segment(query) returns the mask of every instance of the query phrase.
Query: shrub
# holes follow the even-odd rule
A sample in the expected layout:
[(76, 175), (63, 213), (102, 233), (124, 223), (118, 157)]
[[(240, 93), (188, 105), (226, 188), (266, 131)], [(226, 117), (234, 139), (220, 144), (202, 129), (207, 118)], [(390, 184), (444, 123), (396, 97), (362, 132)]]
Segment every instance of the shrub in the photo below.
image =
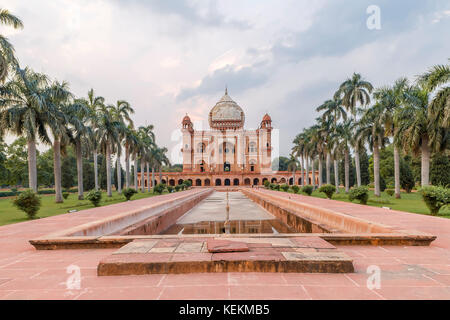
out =
[(169, 193), (172, 193), (174, 189), (174, 187), (172, 186), (167, 186), (167, 189)]
[(349, 195), (349, 199), (350, 201), (359, 200), (361, 204), (367, 204), (367, 202), (369, 198), (369, 188), (366, 186), (361, 186), (359, 187), (355, 187), (350, 190)]
[(271, 184), (267, 179), (265, 182), (264, 180), (264, 185), (266, 189), (269, 189)]
[(438, 186), (426, 186), (420, 189), (423, 199), (425, 203), (429, 209), (432, 215), (437, 215), (442, 207), (446, 206), (450, 204), (450, 189)]
[(27, 214), (30, 219), (33, 219), (39, 210), (41, 206), (41, 200), (39, 196), (32, 190), (27, 190), (25, 191), (20, 193), (20, 194), (14, 201), (13, 199), (13, 204), (19, 209), (23, 211)]
[(63, 193), (62, 194), (63, 198), (67, 200), (70, 194), (71, 193), (65, 192)]
[(95, 207), (99, 207), (100, 206), (101, 198), (102, 200), (102, 195), (101, 191), (98, 191), (92, 190), (87, 194), (86, 199), (90, 201)]
[(303, 186), (301, 190), (303, 190), (301, 191), (309, 196), (311, 196), (313, 191), (313, 187), (309, 185), (305, 185), (307, 186)]
[(133, 196), (133, 195), (137, 193), (137, 191), (136, 190), (132, 188), (127, 188), (129, 189), (124, 189), (122, 192), (126, 199), (127, 200), (129, 201)]
[(284, 183), (281, 187), (281, 189), (285, 192), (287, 192), (289, 189), (289, 185), (285, 184)]
[(270, 188), (273, 190), (278, 190), (279, 192), (280, 188), (280, 185), (272, 183), (271, 182)]
[(178, 192), (182, 189), (182, 186), (180, 185), (176, 185), (175, 187), (175, 191)]
[(182, 183), (184, 184), (186, 189), (190, 188), (192, 186), (192, 182), (190, 180), (186, 180)]
[[(162, 194), (164, 191), (166, 186), (163, 184), (159, 184), (155, 185), (155, 186), (153, 190), (155, 193)], [(186, 185), (183, 185), (185, 184), (181, 185), (183, 187)]]
[(292, 189), (295, 194), (296, 194), (300, 191), (300, 187), (296, 185), (292, 186)]
[(336, 187), (334, 185), (326, 184), (319, 188), (319, 192), (325, 193), (327, 197), (327, 198), (332, 199), (333, 194), (336, 192)]
[(10, 187), (10, 191), (15, 195), (17, 194), (18, 189), (16, 187), (12, 187), (11, 189)]
[(387, 189), (385, 190), (386, 194), (388, 194), (389, 196), (393, 196), (395, 192), (395, 190), (393, 189)]

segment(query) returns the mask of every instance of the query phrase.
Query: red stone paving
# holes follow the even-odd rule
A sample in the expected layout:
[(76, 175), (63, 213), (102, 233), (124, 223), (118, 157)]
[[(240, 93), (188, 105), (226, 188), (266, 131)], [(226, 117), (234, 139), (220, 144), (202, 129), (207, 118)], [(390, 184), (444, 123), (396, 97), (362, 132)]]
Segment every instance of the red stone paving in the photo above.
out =
[[(246, 273), (159, 275), (104, 277), (96, 277), (96, 268), (99, 261), (118, 249), (93, 249), (37, 251), (28, 243), (29, 239), (43, 236), (53, 232), (117, 214), (133, 206), (146, 205), (169, 199), (174, 195), (166, 195), (73, 213), (0, 227), (0, 299), (274, 299), (450, 299), (450, 220), (446, 219), (377, 208), (348, 203), (276, 192), (277, 195), (289, 196), (294, 200), (321, 206), (354, 216), (385, 224), (435, 234), (438, 238), (427, 247), (389, 246), (336, 246), (354, 259), (355, 274), (276, 274)], [(78, 265), (81, 269), (81, 288), (69, 290), (65, 287), (68, 275), (65, 268), (72, 264)], [(369, 265), (378, 265), (381, 270), (381, 289), (370, 290), (365, 286), (368, 275), (366, 271)]]

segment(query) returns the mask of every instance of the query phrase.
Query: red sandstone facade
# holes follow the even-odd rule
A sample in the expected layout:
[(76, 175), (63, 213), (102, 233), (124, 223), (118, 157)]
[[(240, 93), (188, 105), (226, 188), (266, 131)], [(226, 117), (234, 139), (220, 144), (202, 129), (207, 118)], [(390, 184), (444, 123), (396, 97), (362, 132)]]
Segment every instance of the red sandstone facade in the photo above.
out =
[[(256, 130), (244, 130), (245, 115), (241, 107), (232, 100), (226, 90), (224, 95), (209, 113), (209, 119), (210, 130), (195, 130), (190, 118), (186, 115), (182, 120), (183, 146), (181, 150), (183, 158), (183, 172), (164, 172), (161, 178), (159, 174), (154, 175), (155, 183), (164, 183), (174, 186), (182, 183), (186, 180), (191, 181), (193, 186), (240, 186), (263, 185), (265, 181), (282, 184), (301, 184), (301, 172), (295, 172), (272, 171), (272, 119), (267, 113)], [(319, 185), (318, 172), (315, 172), (314, 182), (312, 172), (307, 172), (305, 176), (305, 183)], [(147, 176), (145, 175), (143, 186), (147, 187)], [(138, 183), (141, 187), (141, 176), (138, 172)]]

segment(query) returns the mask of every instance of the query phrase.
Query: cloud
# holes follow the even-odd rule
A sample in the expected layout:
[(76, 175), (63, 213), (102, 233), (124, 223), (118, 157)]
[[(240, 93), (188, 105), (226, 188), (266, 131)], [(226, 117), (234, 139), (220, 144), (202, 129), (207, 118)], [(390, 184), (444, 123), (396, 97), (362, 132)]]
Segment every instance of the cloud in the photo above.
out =
[(155, 13), (163, 15), (171, 15), (176, 16), (191, 24), (198, 24), (203, 26), (216, 27), (231, 26), (240, 29), (245, 29), (251, 27), (248, 23), (244, 21), (234, 19), (227, 17), (220, 12), (218, 8), (218, 1), (214, 0), (203, 0), (199, 1), (181, 0), (171, 0), (167, 1), (155, 0), (147, 0), (143, 1), (139, 0), (114, 0), (118, 5), (124, 7), (132, 5), (133, 6), (144, 8)]
[(402, 33), (412, 31), (422, 23), (425, 17), (431, 20), (429, 16), (441, 8), (449, 6), (441, 1), (429, 0), (422, 0), (418, 1), (404, 0), (393, 1), (389, 0), (382, 0), (376, 1), (376, 5), (380, 7), (381, 21), (381, 30), (368, 30), (366, 23), (368, 16), (366, 9), (375, 3), (371, 0), (347, 1), (339, 0), (331, 1), (319, 11), (310, 28), (304, 31), (288, 34), (289, 42), (285, 43), (284, 39), (278, 40), (273, 47), (273, 53), (277, 58), (295, 62), (315, 56), (331, 56), (342, 55), (360, 46), (383, 39), (397, 36)]
[[(15, 46), (20, 62), (59, 80), (68, 80), (75, 95), (82, 96), (92, 87), (110, 103), (120, 99), (128, 100), (136, 110), (135, 125), (154, 124), (159, 144), (171, 147), (176, 144), (170, 138), (173, 132), (179, 129), (181, 120), (187, 111), (194, 120), (206, 120), (209, 111), (220, 98), (226, 84), (232, 97), (245, 109), (247, 128), (256, 127), (266, 111), (272, 116), (274, 126), (280, 129), (280, 151), (283, 156), (290, 152), (292, 140), (303, 128), (312, 124), (317, 115), (315, 108), (332, 95), (339, 84), (354, 72), (359, 72), (376, 86), (387, 85), (402, 76), (413, 78), (433, 65), (447, 62), (450, 44), (444, 37), (450, 27), (450, 2), (435, 0), (316, 0), (245, 0), (167, 0), (58, 0), (22, 1), (4, 0), (1, 6), (9, 9), (23, 19), (25, 26), (23, 30), (1, 29)], [(368, 30), (366, 26), (366, 8), (374, 3), (381, 8), (381, 30)]]
[(264, 62), (259, 63), (251, 66), (239, 67), (228, 65), (222, 68), (216, 70), (211, 74), (206, 75), (200, 82), (198, 86), (191, 88), (183, 88), (177, 97), (178, 102), (198, 95), (207, 95), (216, 94), (219, 92), (224, 90), (225, 85), (229, 86), (231, 92), (236, 93), (244, 92), (249, 89), (257, 87), (265, 83), (269, 79), (268, 69), (264, 70), (268, 63)]

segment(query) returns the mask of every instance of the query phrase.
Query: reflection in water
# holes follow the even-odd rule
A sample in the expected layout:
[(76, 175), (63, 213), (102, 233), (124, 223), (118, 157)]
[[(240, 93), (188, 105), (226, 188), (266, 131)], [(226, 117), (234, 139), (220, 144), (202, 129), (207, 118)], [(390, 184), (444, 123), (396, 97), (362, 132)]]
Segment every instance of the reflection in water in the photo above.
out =
[(293, 233), (297, 232), (276, 218), (271, 220), (243, 220), (221, 221), (205, 221), (189, 224), (176, 224), (172, 226), (162, 234), (221, 234), (225, 233), (238, 234), (258, 234), (263, 233), (267, 234), (280, 233)]

